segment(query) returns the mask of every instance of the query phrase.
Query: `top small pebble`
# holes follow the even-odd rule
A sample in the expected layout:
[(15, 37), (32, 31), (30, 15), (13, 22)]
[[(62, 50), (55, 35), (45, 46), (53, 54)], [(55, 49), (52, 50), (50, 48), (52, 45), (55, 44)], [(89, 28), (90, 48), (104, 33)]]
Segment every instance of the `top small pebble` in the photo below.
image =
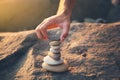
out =
[(51, 46), (60, 46), (61, 42), (59, 41), (52, 41), (48, 44)]

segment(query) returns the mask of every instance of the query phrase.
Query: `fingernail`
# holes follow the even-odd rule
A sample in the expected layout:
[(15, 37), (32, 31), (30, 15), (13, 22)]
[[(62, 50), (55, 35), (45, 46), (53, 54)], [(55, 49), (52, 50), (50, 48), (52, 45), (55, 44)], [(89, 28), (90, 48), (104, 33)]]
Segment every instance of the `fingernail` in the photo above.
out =
[(45, 40), (48, 40), (48, 37), (45, 37)]
[(64, 41), (64, 38), (62, 38), (61, 41)]

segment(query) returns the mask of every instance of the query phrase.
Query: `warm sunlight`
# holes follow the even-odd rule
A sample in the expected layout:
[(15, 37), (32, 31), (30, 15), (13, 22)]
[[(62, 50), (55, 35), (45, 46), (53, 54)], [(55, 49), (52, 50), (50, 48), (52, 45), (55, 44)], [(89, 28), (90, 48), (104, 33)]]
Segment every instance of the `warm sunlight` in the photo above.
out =
[[(48, 0), (0, 0), (0, 31), (16, 31), (15, 27), (16, 28), (19, 30), (22, 30), (38, 25), (45, 17), (50, 16), (50, 15), (55, 13), (55, 7), (52, 6), (50, 1)], [(28, 28), (25, 28), (26, 27)]]

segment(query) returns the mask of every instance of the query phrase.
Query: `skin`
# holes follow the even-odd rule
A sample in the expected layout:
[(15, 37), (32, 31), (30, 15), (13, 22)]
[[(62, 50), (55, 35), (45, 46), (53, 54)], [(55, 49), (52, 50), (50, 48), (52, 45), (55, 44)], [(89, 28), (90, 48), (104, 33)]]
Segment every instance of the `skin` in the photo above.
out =
[(69, 31), (70, 23), (70, 19), (73, 7), (76, 0), (60, 0), (59, 7), (56, 15), (54, 15), (43, 20), (42, 23), (41, 23), (37, 26), (35, 30), (38, 38), (44, 40), (48, 40), (48, 36), (47, 31), (49, 29), (60, 27), (62, 30), (62, 32), (60, 38), (61, 41), (65, 41), (64, 40), (67, 36)]

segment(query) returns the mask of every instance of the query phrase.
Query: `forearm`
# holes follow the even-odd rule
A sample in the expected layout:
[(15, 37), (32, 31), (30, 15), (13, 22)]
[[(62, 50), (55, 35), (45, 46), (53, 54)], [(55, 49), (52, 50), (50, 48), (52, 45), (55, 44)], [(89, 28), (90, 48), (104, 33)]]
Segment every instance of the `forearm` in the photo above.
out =
[(76, 0), (60, 0), (59, 7), (58, 8), (57, 15), (63, 15), (67, 17), (70, 17), (72, 13), (72, 10)]

